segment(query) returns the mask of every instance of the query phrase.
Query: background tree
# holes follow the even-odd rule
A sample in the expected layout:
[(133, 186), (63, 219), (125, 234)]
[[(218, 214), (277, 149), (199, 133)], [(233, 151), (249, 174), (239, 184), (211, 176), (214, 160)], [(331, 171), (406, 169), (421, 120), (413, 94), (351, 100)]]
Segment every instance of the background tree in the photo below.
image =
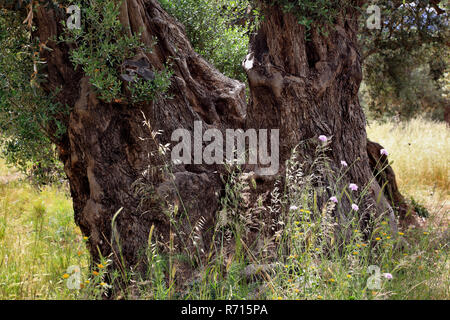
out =
[(449, 36), (448, 15), (444, 7), (449, 5), (444, 1), (431, 1), (415, 1), (377, 1), (381, 9), (382, 19), (381, 30), (371, 30), (363, 27), (359, 36), (364, 60), (364, 73), (363, 100), (371, 116), (378, 118), (397, 116), (401, 120), (409, 119), (420, 114), (424, 114), (436, 120), (444, 120), (444, 115), (450, 107), (449, 100), (445, 96), (445, 89), (442, 80), (449, 67), (448, 52), (448, 40)]

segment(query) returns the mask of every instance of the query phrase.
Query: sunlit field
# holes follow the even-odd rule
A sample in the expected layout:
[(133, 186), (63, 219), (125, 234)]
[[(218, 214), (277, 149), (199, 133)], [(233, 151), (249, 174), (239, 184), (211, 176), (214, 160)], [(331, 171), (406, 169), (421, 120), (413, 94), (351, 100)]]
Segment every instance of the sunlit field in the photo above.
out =
[[(178, 296), (167, 283), (165, 258), (153, 250), (151, 259), (156, 264), (151, 279), (138, 288), (142, 298), (164, 299), (173, 298), (212, 299), (394, 299), (448, 299), (450, 285), (448, 220), (449, 216), (449, 193), (450, 129), (444, 124), (418, 119), (407, 123), (372, 123), (368, 129), (369, 137), (383, 145), (389, 152), (401, 191), (408, 199), (413, 198), (429, 210), (431, 216), (421, 229), (401, 230), (400, 235), (390, 235), (386, 223), (373, 235), (383, 276), (381, 289), (373, 290), (367, 288), (369, 257), (373, 255), (370, 246), (364, 242), (356, 231), (350, 243), (345, 246), (342, 254), (333, 253), (325, 255), (313, 236), (311, 248), (304, 250), (297, 245), (304, 233), (324, 234), (326, 224), (308, 224), (299, 219), (292, 219), (292, 233), (285, 239), (292, 251), (270, 272), (263, 274), (263, 285), (247, 283), (240, 273), (248, 264), (241, 253), (237, 253), (228, 263), (225, 274), (214, 264), (200, 271), (199, 282)], [(108, 261), (89, 270), (89, 259), (81, 232), (74, 222), (72, 206), (67, 186), (48, 186), (38, 190), (13, 169), (6, 166), (4, 161), (0, 159), (0, 299), (95, 299), (101, 297), (102, 291), (108, 284), (103, 282)], [(72, 265), (79, 266), (83, 285), (81, 290), (70, 290), (67, 286), (67, 268)], [(399, 238), (407, 241), (409, 246), (402, 251), (394, 249)], [(305, 273), (299, 274), (299, 265)]]
[(75, 226), (71, 201), (65, 189), (56, 187), (45, 187), (40, 191), (25, 181), (21, 181), (21, 176), (12, 169), (6, 167), (4, 161), (0, 159), (1, 182), (0, 187), (0, 299), (63, 299), (71, 297), (69, 290), (65, 289), (62, 276), (69, 265), (86, 265), (86, 253), (79, 228)]
[(416, 119), (406, 123), (371, 123), (368, 128), (369, 138), (383, 145), (390, 152), (390, 160), (397, 177), (397, 181), (402, 192), (407, 197), (412, 197), (417, 201), (425, 206), (433, 213), (433, 217), (449, 220), (450, 201), (450, 174), (449, 170), (450, 158), (450, 128), (444, 123), (439, 123), (421, 119)]

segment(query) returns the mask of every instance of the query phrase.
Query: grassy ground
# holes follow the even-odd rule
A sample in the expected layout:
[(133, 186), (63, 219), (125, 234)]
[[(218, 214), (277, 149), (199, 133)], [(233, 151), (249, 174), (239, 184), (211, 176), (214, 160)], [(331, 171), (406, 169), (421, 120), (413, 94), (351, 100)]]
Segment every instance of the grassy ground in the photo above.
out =
[(13, 170), (6, 167), (4, 161), (0, 158), (0, 172), (2, 179), (0, 186), (0, 299), (64, 299), (74, 297), (73, 293), (66, 289), (61, 277), (65, 272), (68, 266), (76, 264), (86, 266), (87, 257), (80, 231), (74, 224), (71, 200), (65, 190), (55, 187), (47, 187), (39, 191), (26, 182), (19, 179), (20, 175)]
[[(389, 229), (385, 224), (373, 234), (372, 243), (362, 241), (361, 235), (354, 231), (351, 242), (344, 246), (342, 252), (327, 251), (320, 239), (325, 237), (309, 237), (305, 248), (305, 238), (309, 235), (325, 235), (327, 231), (327, 221), (310, 222), (304, 219), (304, 214), (308, 209), (306, 205), (292, 213), (292, 219), (287, 221), (284, 242), (289, 251), (284, 260), (263, 275), (263, 286), (250, 284), (240, 275), (248, 263), (243, 260), (241, 252), (228, 261), (225, 274), (221, 265), (213, 263), (202, 270), (199, 280), (183, 297), (210, 299), (247, 298), (259, 290), (258, 298), (271, 299), (449, 299), (450, 280), (448, 238), (443, 240), (442, 233), (448, 229), (449, 207), (449, 192), (450, 130), (444, 125), (419, 119), (406, 124), (371, 124), (368, 130), (371, 139), (380, 143), (389, 151), (401, 190), (406, 195), (425, 205), (432, 215), (423, 230), (404, 230), (398, 235), (391, 235)], [(94, 271), (88, 269), (88, 257), (80, 230), (75, 226), (70, 198), (65, 187), (47, 187), (39, 191), (24, 181), (0, 159), (0, 299), (60, 299), (97, 298), (107, 284), (103, 283), (107, 260)], [(168, 269), (165, 258), (152, 251), (151, 258), (154, 262), (153, 278), (140, 288), (146, 297), (163, 299), (174, 297), (170, 287), (166, 283), (164, 273)], [(69, 290), (66, 283), (75, 271), (66, 269), (73, 265), (78, 266), (84, 288), (80, 290)], [(372, 272), (367, 269), (375, 262), (379, 268), (381, 284), (377, 289), (369, 289), (367, 281)], [(401, 252), (393, 248), (403, 239), (407, 239), (410, 246)], [(393, 276), (392, 280), (386, 280), (387, 272)]]
[(372, 123), (368, 129), (368, 134), (371, 139), (383, 145), (390, 152), (390, 161), (393, 161), (393, 168), (397, 176), (398, 183), (403, 193), (426, 205), (433, 212), (449, 210), (450, 188), (449, 166), (450, 162), (450, 130), (445, 123), (436, 123), (421, 119), (415, 119), (408, 123), (395, 124), (391, 123)]

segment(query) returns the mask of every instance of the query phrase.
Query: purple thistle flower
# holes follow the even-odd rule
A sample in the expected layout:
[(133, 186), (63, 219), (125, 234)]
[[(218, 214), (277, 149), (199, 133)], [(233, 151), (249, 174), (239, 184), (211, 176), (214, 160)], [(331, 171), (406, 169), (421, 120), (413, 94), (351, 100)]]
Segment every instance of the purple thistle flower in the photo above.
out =
[(344, 167), (348, 167), (348, 165), (346, 161), (341, 161), (341, 165)]
[(359, 209), (358, 205), (354, 204), (352, 204), (352, 209), (357, 212)]
[(328, 140), (328, 138), (324, 135), (320, 135), (318, 139), (323, 142), (327, 142)]
[(381, 156), (382, 155), (388, 156), (389, 154), (387, 150), (385, 149), (381, 149), (380, 152)]
[(337, 197), (334, 196), (330, 198), (330, 202), (331, 201), (335, 203), (338, 203), (338, 201)]
[(390, 280), (394, 278), (393, 277), (392, 274), (388, 273), (384, 273), (383, 275), (386, 279)]
[(358, 186), (356, 184), (352, 183), (349, 185), (349, 188), (353, 191), (357, 191), (358, 190)]

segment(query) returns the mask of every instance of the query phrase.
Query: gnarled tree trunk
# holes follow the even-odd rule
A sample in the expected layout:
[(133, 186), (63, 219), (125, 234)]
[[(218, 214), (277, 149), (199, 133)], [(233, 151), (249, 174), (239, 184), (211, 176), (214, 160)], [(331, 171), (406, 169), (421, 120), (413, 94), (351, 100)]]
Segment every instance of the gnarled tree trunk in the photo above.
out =
[[(88, 245), (94, 261), (111, 253), (118, 264), (121, 253), (128, 267), (133, 266), (144, 272), (143, 251), (147, 246), (150, 228), (153, 224), (164, 242), (170, 239), (170, 223), (164, 212), (166, 203), (183, 207), (189, 215), (178, 234), (190, 234), (195, 223), (201, 220), (211, 225), (219, 208), (223, 185), (220, 175), (225, 172), (222, 166), (180, 165), (174, 167), (174, 179), (153, 169), (164, 164), (165, 159), (154, 154), (158, 147), (147, 128), (142, 125), (144, 113), (153, 130), (162, 130), (163, 134), (158, 138), (160, 143), (169, 143), (172, 131), (181, 128), (193, 130), (195, 120), (203, 121), (205, 128), (280, 129), (280, 164), (288, 159), (293, 148), (304, 140), (317, 141), (318, 135), (325, 135), (331, 139), (331, 149), (328, 154), (333, 169), (338, 169), (342, 160), (353, 164), (343, 185), (353, 182), (361, 186), (372, 185), (361, 208), (361, 227), (365, 226), (371, 217), (388, 213), (394, 229), (396, 226), (391, 207), (383, 196), (381, 202), (376, 201), (381, 188), (373, 176), (368, 156), (364, 114), (359, 104), (357, 95), (362, 76), (356, 38), (357, 26), (357, 10), (343, 12), (335, 25), (329, 28), (330, 35), (326, 36), (313, 30), (311, 41), (305, 41), (305, 30), (290, 13), (285, 13), (277, 6), (266, 7), (266, 15), (259, 30), (252, 40), (251, 51), (244, 64), (248, 76), (252, 102), (247, 107), (244, 84), (223, 76), (192, 49), (182, 26), (165, 12), (156, 0), (124, 0), (121, 9), (120, 19), (134, 34), (142, 30), (142, 40), (154, 50), (147, 56), (154, 69), (161, 69), (169, 60), (173, 62), (174, 73), (168, 98), (133, 106), (119, 103), (105, 103), (97, 98), (88, 80), (80, 70), (74, 70), (69, 59), (69, 47), (52, 41), (51, 37), (60, 35), (63, 29), (58, 21), (65, 19), (50, 8), (38, 7), (35, 17), (36, 31), (33, 36), (54, 50), (41, 52), (47, 63), (48, 82), (44, 88), (50, 92), (62, 85), (58, 99), (72, 107), (66, 136), (59, 144), (61, 158), (64, 162), (74, 203), (75, 219), (84, 234), (89, 237)], [(144, 198), (136, 189), (136, 182), (140, 179), (147, 182), (149, 198)], [(306, 144), (301, 151), (304, 156), (314, 156), (314, 146)], [(123, 207), (115, 220), (118, 237), (113, 237), (112, 218)], [(351, 211), (351, 203), (344, 200), (341, 215)], [(263, 181), (257, 192), (266, 192), (270, 186)], [(323, 194), (318, 201), (323, 204), (333, 194)], [(119, 239), (121, 249), (119, 253), (118, 244), (111, 239)], [(153, 36), (158, 42), (153, 45)]]
[[(74, 203), (75, 219), (84, 234), (89, 237), (88, 246), (94, 260), (99, 260), (99, 255), (108, 256), (111, 252), (116, 263), (124, 259), (128, 267), (138, 265), (144, 270), (146, 265), (138, 263), (144, 258), (143, 251), (147, 246), (150, 227), (154, 225), (159, 234), (169, 240), (169, 222), (163, 208), (164, 203), (180, 204), (180, 198), (189, 215), (189, 223), (185, 223), (185, 229), (177, 232), (189, 234), (190, 225), (201, 219), (211, 222), (219, 205), (219, 195), (222, 185), (216, 167), (193, 166), (189, 167), (179, 166), (175, 168), (175, 181), (151, 170), (164, 164), (164, 160), (157, 156), (158, 144), (151, 139), (151, 130), (143, 125), (143, 114), (151, 125), (153, 131), (163, 130), (158, 142), (164, 144), (170, 142), (171, 133), (180, 128), (193, 129), (195, 121), (203, 121), (204, 127), (233, 128), (243, 125), (246, 105), (243, 84), (222, 75), (194, 51), (186, 37), (183, 27), (160, 8), (158, 1), (127, 0), (122, 3), (120, 18), (123, 25), (129, 27), (134, 34), (142, 31), (142, 41), (153, 50), (147, 56), (153, 68), (161, 70), (169, 60), (173, 61), (173, 77), (168, 99), (163, 99), (134, 106), (118, 103), (104, 103), (97, 98), (87, 78), (72, 68), (68, 58), (68, 48), (59, 48), (49, 38), (61, 32), (55, 12), (42, 7), (38, 8), (36, 20), (38, 26), (37, 37), (55, 51), (45, 53), (48, 63), (49, 91), (58, 86), (64, 86), (60, 98), (73, 97), (69, 104), (73, 106), (68, 124), (67, 140), (61, 142), (60, 151), (68, 178)], [(140, 178), (145, 178), (154, 199), (145, 200), (134, 185)], [(120, 208), (124, 208), (115, 220), (118, 237), (112, 235), (112, 218)], [(153, 38), (158, 41), (154, 46)]]
[[(372, 214), (376, 216), (388, 212), (395, 229), (394, 217), (388, 203), (382, 198), (378, 204), (376, 200), (381, 188), (373, 178), (372, 169), (369, 162), (367, 151), (366, 120), (358, 99), (359, 86), (362, 79), (361, 59), (357, 48), (358, 11), (354, 7), (342, 11), (334, 25), (327, 27), (328, 35), (315, 29), (311, 29), (311, 40), (306, 40), (305, 27), (299, 24), (297, 18), (292, 14), (283, 12), (281, 8), (274, 6), (266, 7), (261, 27), (253, 38), (251, 45), (251, 51), (244, 64), (248, 75), (251, 97), (247, 119), (247, 127), (279, 128), (281, 138), (280, 145), (282, 162), (288, 158), (292, 150), (300, 141), (315, 140), (322, 134), (331, 139), (329, 156), (332, 169), (338, 171), (342, 161), (352, 164), (343, 185), (354, 182), (360, 186), (370, 185), (369, 193), (365, 197), (362, 209), (362, 227), (366, 226)], [(316, 145), (303, 145), (300, 153), (306, 156), (313, 156)], [(344, 198), (341, 207), (341, 214), (351, 212), (351, 202)], [(327, 194), (321, 200), (322, 204), (333, 194)]]

